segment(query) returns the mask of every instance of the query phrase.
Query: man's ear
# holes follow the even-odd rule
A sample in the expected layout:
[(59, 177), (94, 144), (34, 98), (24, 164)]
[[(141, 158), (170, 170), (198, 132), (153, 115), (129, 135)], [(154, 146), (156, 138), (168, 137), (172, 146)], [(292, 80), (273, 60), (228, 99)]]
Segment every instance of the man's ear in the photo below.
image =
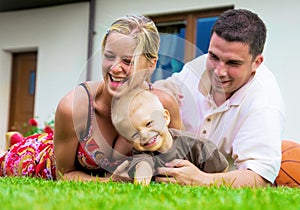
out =
[(164, 109), (164, 118), (166, 121), (166, 126), (168, 126), (170, 122), (170, 114), (168, 110), (166, 109)]
[(264, 60), (262, 55), (258, 55), (253, 62), (252, 67), (252, 71), (255, 72), (256, 72), (256, 69), (260, 66), (263, 61)]

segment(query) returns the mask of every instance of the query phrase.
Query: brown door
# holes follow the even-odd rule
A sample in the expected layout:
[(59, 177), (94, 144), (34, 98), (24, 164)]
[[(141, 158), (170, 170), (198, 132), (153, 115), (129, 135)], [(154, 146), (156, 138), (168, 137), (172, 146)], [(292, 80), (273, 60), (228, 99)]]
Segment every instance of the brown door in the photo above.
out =
[(11, 85), (10, 112), (9, 119), (9, 126), (8, 130), (11, 131), (13, 130), (22, 132), (23, 134), (27, 132), (27, 130), (24, 126), (24, 123), (27, 123), (29, 119), (33, 117), (34, 109), (35, 90), (36, 70), (37, 52), (27, 52), (25, 53), (14, 53), (13, 56), (12, 70)]

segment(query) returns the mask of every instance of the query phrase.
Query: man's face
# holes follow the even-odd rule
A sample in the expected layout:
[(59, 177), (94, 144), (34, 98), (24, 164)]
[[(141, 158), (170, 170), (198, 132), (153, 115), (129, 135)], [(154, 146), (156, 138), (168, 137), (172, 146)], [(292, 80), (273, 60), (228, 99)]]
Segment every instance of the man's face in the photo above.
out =
[(207, 61), (206, 66), (209, 71), (212, 85), (212, 89), (214, 93), (218, 93), (225, 94), (225, 98), (228, 99), (236, 91), (249, 81), (249, 80), (255, 73), (256, 69), (261, 63), (263, 58), (259, 54), (254, 60), (249, 51), (249, 45), (236, 41), (230, 42), (223, 39), (214, 33), (211, 38), (210, 45), (208, 51), (208, 57)]

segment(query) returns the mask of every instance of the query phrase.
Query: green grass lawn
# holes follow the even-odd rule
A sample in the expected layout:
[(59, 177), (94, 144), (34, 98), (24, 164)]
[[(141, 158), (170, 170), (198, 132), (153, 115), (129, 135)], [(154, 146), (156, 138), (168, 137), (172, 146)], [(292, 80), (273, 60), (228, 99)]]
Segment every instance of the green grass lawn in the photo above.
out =
[(183, 209), (187, 210), (198, 209), (208, 209), (212, 210), (223, 209), (231, 210), (236, 209), (248, 210), (257, 209), (269, 210), (286, 209), (290, 210), (295, 209), (300, 210), (300, 188), (270, 188), (248, 188), (234, 189), (227, 187), (209, 187), (194, 187), (182, 186), (171, 184), (164, 184), (152, 183), (147, 187), (143, 187), (138, 185), (121, 183), (91, 183), (60, 181), (48, 181), (30, 178), (15, 178), (0, 178), (0, 209), (4, 210), (9, 209), (39, 209), (43, 210), (52, 209), (72, 210), (77, 209), (83, 210), (88, 209), (103, 209), (107, 210), (111, 209), (115, 210), (120, 209), (136, 210), (145, 209), (149, 210), (152, 209), (158, 210), (163, 209)]

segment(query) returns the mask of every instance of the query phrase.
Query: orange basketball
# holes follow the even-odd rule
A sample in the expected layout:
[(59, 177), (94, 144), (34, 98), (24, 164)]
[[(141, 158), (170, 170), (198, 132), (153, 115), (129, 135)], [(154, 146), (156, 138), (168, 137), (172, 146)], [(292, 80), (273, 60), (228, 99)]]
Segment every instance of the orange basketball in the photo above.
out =
[(275, 181), (275, 185), (279, 186), (300, 187), (300, 144), (294, 141), (287, 140), (283, 140), (282, 143), (282, 157), (280, 170), (278, 175)]

